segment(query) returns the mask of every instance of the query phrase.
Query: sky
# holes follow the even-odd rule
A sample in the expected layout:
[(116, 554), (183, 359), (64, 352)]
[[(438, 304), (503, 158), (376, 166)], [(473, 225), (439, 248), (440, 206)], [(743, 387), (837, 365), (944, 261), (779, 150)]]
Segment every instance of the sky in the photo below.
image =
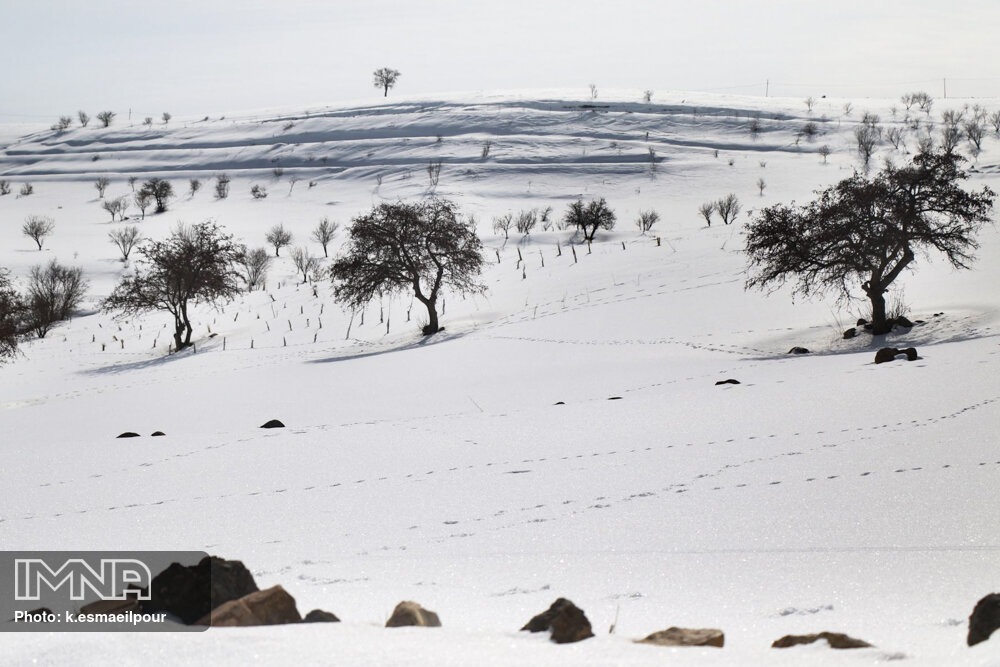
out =
[(402, 72), (392, 96), (425, 96), (443, 92), (575, 88), (585, 95), (591, 82), (601, 89), (674, 90), (798, 97), (894, 97), (916, 89), (950, 97), (1000, 97), (1000, 69), (993, 48), (1000, 4), (992, 0), (837, 0), (685, 0), (280, 0), (0, 0), (0, 122), (48, 122), (83, 109), (92, 115), (105, 108), (139, 119), (168, 111), (178, 118), (273, 107), (295, 108), (362, 100), (376, 101), (383, 94), (372, 86), (372, 71), (386, 65)]

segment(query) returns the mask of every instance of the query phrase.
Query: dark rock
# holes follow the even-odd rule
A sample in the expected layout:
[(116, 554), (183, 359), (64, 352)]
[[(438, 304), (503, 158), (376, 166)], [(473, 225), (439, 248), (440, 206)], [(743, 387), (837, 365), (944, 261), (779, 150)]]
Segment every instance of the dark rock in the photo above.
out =
[(914, 322), (916, 325), (920, 325), (925, 324), (925, 321), (920, 319), (919, 319)]
[(559, 401), (554, 404), (555, 405), (565, 405), (565, 402), (563, 401)]
[(892, 322), (893, 325), (905, 328), (913, 328), (913, 323), (909, 319), (904, 316), (897, 316)]
[(594, 636), (589, 621), (586, 617), (584, 612), (567, 599), (559, 598), (544, 612), (534, 617), (520, 630), (535, 633), (551, 630), (551, 641), (561, 644), (577, 642)]
[(186, 624), (193, 624), (207, 615), (215, 608), (229, 601), (238, 599), (259, 590), (250, 572), (240, 561), (231, 561), (212, 556), (203, 558), (196, 566), (183, 566), (175, 562), (153, 579), (150, 585), (150, 600), (142, 604), (144, 612), (165, 611), (178, 617)]
[(901, 353), (906, 355), (908, 361), (913, 361), (918, 359), (918, 355), (915, 348), (911, 347), (899, 351)]
[(989, 639), (993, 632), (1000, 627), (1000, 593), (992, 593), (984, 597), (978, 602), (969, 618), (969, 630), (967, 640), (967, 644), (971, 646)]
[(857, 639), (841, 633), (822, 632), (817, 634), (803, 635), (787, 635), (773, 642), (772, 648), (786, 648), (798, 645), (806, 644), (810, 644), (824, 638), (832, 649), (843, 649), (866, 648), (873, 646), (862, 640)]
[(724, 634), (722, 630), (706, 628), (698, 629), (672, 627), (666, 630), (654, 633), (641, 640), (635, 642), (663, 646), (710, 646), (722, 648), (724, 644)]
[(728, 379), (724, 380), (718, 381), (715, 384), (716, 386), (728, 384), (734, 385), (738, 385), (741, 383), (737, 380), (733, 379)]
[(791, 348), (787, 354), (794, 354), (798, 355), (811, 353), (809, 349), (802, 347), (797, 346)]
[(133, 432), (124, 432), (117, 436), (117, 438), (132, 438), (139, 437), (141, 436), (137, 433)]
[(156, 431), (151, 434), (151, 437), (160, 437), (165, 436), (165, 433), (161, 431)]
[(287, 624), (301, 622), (302, 618), (297, 610), (294, 598), (283, 589), (279, 584), (268, 589), (254, 592), (235, 600), (231, 600), (219, 606), (198, 621), (196, 625), (209, 625), (213, 627), (240, 627)]
[(853, 327), (844, 331), (843, 335), (843, 339), (850, 339), (854, 338), (857, 334), (857, 329)]
[(859, 318), (856, 322), (856, 326), (863, 326), (869, 324), (867, 320), (864, 318)]
[(386, 623), (385, 627), (400, 627), (407, 626), (430, 627), (441, 627), (441, 623), (436, 613), (425, 609), (415, 602), (409, 601), (404, 601), (399, 603)]
[(900, 352), (897, 348), (881, 348), (876, 352), (874, 363), (879, 364), (893, 361)]
[(267, 422), (260, 427), (265, 429), (280, 428), (284, 428), (285, 426), (281, 421), (276, 419), (272, 419)]
[(623, 398), (620, 396), (613, 396), (611, 397), (610, 397), (606, 400), (620, 400)]
[(873, 324), (871, 323), (864, 323), (863, 328), (867, 331), (872, 331), (873, 329)]
[(340, 622), (340, 619), (333, 613), (318, 609), (314, 609), (307, 614), (303, 619), (303, 622), (307, 623), (326, 622), (331, 622), (335, 623)]

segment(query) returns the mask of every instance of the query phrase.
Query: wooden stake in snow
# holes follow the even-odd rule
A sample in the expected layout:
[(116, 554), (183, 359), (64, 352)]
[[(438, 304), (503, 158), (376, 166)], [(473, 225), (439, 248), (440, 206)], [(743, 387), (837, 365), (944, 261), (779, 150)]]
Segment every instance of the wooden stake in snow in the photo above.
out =
[(541, 249), (539, 249), (539, 254), (541, 261), (541, 268), (544, 268), (545, 264), (544, 263), (544, 256)]
[(227, 342), (226, 338), (224, 336), (223, 341), (223, 351), (225, 351)]
[(577, 262), (577, 255), (574, 246), (571, 246), (571, 250), (573, 255), (574, 263), (575, 265)]
[(349, 323), (348, 330), (347, 328), (347, 333), (345, 336), (345, 340), (348, 340), (349, 338), (355, 315), (355, 311), (352, 311), (351, 317)]
[(498, 264), (502, 263), (501, 262), (500, 258), (499, 251), (495, 249), (495, 251), (497, 259)]
[(561, 251), (561, 247), (559, 242), (557, 239), (557, 257), (561, 257), (562, 253)]

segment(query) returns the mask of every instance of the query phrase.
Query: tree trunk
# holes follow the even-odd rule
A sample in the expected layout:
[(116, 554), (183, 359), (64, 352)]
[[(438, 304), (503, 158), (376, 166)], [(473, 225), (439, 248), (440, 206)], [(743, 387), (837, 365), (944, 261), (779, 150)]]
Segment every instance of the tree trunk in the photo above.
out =
[(880, 335), (889, 333), (891, 327), (887, 321), (886, 310), (886, 304), (883, 290), (872, 289), (867, 292), (872, 305), (872, 335)]
[(423, 335), (430, 335), (440, 330), (439, 323), (435, 300), (427, 299), (424, 303), (428, 311), (429, 322), (423, 329)]
[(384, 85), (384, 97), (387, 97), (388, 85), (386, 85), (388, 84)]

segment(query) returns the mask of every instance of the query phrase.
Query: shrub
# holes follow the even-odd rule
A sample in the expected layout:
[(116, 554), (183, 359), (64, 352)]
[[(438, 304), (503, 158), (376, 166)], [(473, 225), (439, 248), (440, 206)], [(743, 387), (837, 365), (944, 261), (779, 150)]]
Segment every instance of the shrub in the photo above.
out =
[(266, 278), (267, 271), (272, 261), (271, 257), (265, 248), (257, 248), (250, 250), (243, 248), (237, 257), (236, 263), (240, 273), (240, 278), (246, 284), (248, 291), (252, 291), (257, 287), (262, 286)]
[(85, 295), (88, 285), (81, 268), (61, 266), (54, 258), (44, 267), (35, 265), (30, 272), (26, 300), (28, 311), (28, 326), (39, 338), (43, 338), (55, 323), (67, 319), (76, 310)]
[(215, 198), (220, 200), (228, 197), (231, 179), (227, 174), (223, 173), (216, 176), (215, 191)]
[(718, 200), (715, 204), (715, 210), (723, 220), (724, 224), (728, 225), (735, 221), (736, 217), (741, 210), (740, 202), (735, 194), (732, 193)]
[(257, 184), (253, 184), (250, 190), (252, 197), (256, 200), (265, 199), (268, 195), (265, 187)]
[(97, 119), (101, 121), (104, 128), (108, 128), (116, 115), (116, 113), (112, 111), (106, 110), (100, 112), (96, 115)]
[(51, 217), (39, 215), (28, 215), (22, 227), (22, 234), (32, 239), (37, 245), (40, 252), (43, 247), (44, 239), (53, 233), (54, 229), (54, 222)]
[(293, 237), (291, 233), (284, 228), (282, 223), (271, 228), (266, 234), (265, 238), (267, 242), (275, 248), (275, 257), (279, 256), (280, 248), (290, 245)]
[(605, 198), (601, 197), (584, 205), (582, 199), (569, 205), (569, 209), (564, 216), (564, 220), (567, 225), (576, 227), (583, 232), (585, 241), (592, 241), (598, 229), (612, 230), (616, 222), (616, 217), (614, 213), (607, 205)]
[(641, 234), (646, 234), (659, 220), (659, 214), (653, 210), (647, 211), (640, 211), (639, 216), (636, 221), (636, 225), (640, 230)]
[(157, 213), (166, 212), (169, 199), (173, 198), (174, 194), (172, 186), (170, 182), (157, 178), (152, 178), (143, 183), (140, 192), (145, 193), (153, 198), (156, 206), (155, 211)]

